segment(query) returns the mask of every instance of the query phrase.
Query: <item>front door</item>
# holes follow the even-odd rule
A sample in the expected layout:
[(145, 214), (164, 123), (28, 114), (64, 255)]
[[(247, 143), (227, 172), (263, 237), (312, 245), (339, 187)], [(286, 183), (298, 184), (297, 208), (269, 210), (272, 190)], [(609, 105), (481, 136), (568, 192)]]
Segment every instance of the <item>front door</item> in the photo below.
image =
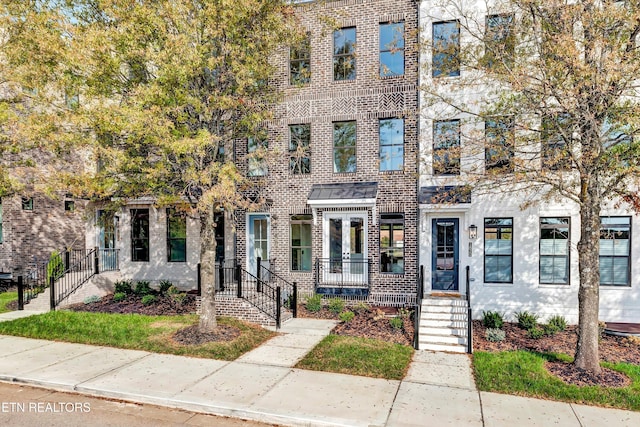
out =
[(97, 213), (98, 240), (97, 245), (99, 249), (99, 261), (101, 270), (113, 270), (117, 268), (116, 238), (117, 226), (117, 218), (103, 210), (98, 210)]
[(325, 282), (362, 284), (366, 282), (368, 271), (367, 248), (367, 215), (363, 213), (326, 213), (324, 221), (323, 256), (328, 263), (323, 269)]
[(451, 218), (441, 219), (432, 219), (432, 290), (437, 291), (458, 291), (459, 251), (458, 245), (459, 239), (459, 222), (457, 218)]
[(270, 232), (270, 219), (268, 214), (248, 214), (248, 232), (247, 265), (247, 271), (257, 277), (257, 259), (260, 257), (263, 263), (267, 263), (269, 259), (270, 247), (270, 242), (269, 238)]

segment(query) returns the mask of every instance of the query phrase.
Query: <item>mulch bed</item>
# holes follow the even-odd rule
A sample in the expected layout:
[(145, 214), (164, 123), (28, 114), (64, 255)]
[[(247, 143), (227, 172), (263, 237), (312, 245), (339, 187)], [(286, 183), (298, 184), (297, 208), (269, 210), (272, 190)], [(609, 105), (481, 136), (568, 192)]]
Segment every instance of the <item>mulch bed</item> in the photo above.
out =
[(113, 294), (109, 294), (101, 298), (101, 300), (87, 304), (81, 303), (67, 307), (69, 310), (78, 311), (108, 313), (131, 314), (156, 315), (178, 315), (195, 313), (196, 309), (195, 295), (187, 294), (183, 302), (179, 303), (169, 296), (156, 296), (157, 300), (151, 304), (147, 305), (143, 304), (140, 296), (133, 294), (128, 295), (124, 300), (117, 302), (113, 300)]
[[(398, 315), (397, 309), (388, 307), (370, 307), (370, 310), (360, 310), (354, 311), (355, 316), (350, 322), (341, 322), (333, 329), (332, 333), (340, 335), (377, 339), (404, 345), (412, 345), (414, 333), (414, 325), (411, 317), (403, 318), (403, 325), (402, 329), (393, 328), (389, 322), (389, 318)], [(326, 308), (322, 308), (319, 312), (309, 312), (303, 304), (298, 307), (298, 317), (312, 318), (331, 319), (339, 320), (338, 315), (332, 312)]]
[(184, 345), (199, 345), (211, 342), (228, 342), (240, 336), (240, 330), (233, 326), (218, 324), (215, 331), (211, 332), (204, 331), (200, 331), (198, 325), (193, 325), (179, 330), (173, 335), (172, 339), (178, 343)]
[[(504, 341), (498, 342), (491, 342), (485, 339), (485, 329), (481, 321), (475, 320), (473, 324), (473, 329), (474, 350), (492, 352), (523, 350), (545, 353), (552, 352), (574, 355), (577, 342), (577, 326), (568, 326), (565, 331), (559, 332), (552, 336), (547, 336), (537, 339), (530, 338), (527, 331), (520, 328), (514, 323), (505, 323), (502, 328), (505, 332), (506, 337)], [(623, 387), (630, 384), (629, 377), (619, 372), (604, 368), (599, 376), (595, 376), (588, 372), (576, 367), (572, 363), (556, 362), (546, 362), (547, 370), (567, 383), (580, 386), (597, 385), (608, 387)], [(640, 366), (640, 338), (603, 335), (599, 347), (601, 360), (613, 363), (624, 362)]]

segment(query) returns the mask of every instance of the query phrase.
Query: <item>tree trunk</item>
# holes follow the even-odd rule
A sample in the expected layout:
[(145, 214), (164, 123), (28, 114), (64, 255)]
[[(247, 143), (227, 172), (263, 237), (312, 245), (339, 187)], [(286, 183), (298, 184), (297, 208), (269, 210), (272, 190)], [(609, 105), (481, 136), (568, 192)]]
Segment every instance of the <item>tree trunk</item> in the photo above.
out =
[(578, 367), (596, 374), (601, 372), (599, 356), (599, 284), (600, 280), (599, 267), (600, 208), (600, 198), (597, 193), (598, 183), (593, 181), (586, 184), (586, 180), (596, 180), (592, 178), (586, 178), (583, 182), (583, 203), (580, 210), (581, 218), (581, 237), (578, 244), (580, 285), (578, 294), (579, 304), (578, 338), (574, 364)]
[(200, 233), (200, 242), (201, 246), (200, 250), (201, 276), (202, 293), (201, 298), (201, 311), (199, 323), (199, 330), (203, 332), (214, 330), (217, 326), (215, 304), (215, 255), (216, 251), (215, 226), (213, 219), (213, 207), (211, 207), (205, 213), (200, 214), (200, 222), (201, 226)]

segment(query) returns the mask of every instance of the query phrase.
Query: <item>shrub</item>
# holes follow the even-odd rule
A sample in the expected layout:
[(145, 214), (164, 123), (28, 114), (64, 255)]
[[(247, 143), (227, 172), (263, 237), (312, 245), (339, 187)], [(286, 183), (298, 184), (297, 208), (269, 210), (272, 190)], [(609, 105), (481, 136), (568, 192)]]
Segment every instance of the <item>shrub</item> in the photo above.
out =
[(152, 290), (148, 281), (139, 281), (137, 282), (136, 283), (134, 293), (137, 295), (142, 296), (151, 295), (154, 293), (153, 288)]
[(538, 326), (537, 326), (529, 330), (528, 331), (528, 336), (533, 339), (538, 339), (542, 338), (545, 334), (545, 333), (544, 329)]
[(57, 251), (53, 251), (47, 264), (46, 271), (47, 287), (52, 277), (55, 281), (56, 280), (61, 277), (64, 272), (64, 263), (61, 254)]
[(488, 328), (485, 332), (485, 337), (488, 341), (493, 342), (499, 342), (504, 340), (506, 336), (506, 332), (502, 330), (497, 328)]
[(353, 311), (358, 312), (369, 312), (371, 309), (371, 307), (366, 303), (362, 301), (360, 301), (352, 307)]
[(411, 310), (404, 308), (399, 308), (398, 311), (398, 316), (403, 319), (409, 319), (411, 315)]
[(389, 319), (389, 322), (392, 328), (398, 330), (402, 329), (404, 324), (403, 319), (400, 317), (393, 317)]
[(567, 325), (567, 321), (566, 320), (563, 316), (557, 315), (552, 317), (551, 317), (548, 322), (549, 325), (553, 325), (558, 328), (558, 331), (562, 331), (566, 330)]
[(355, 316), (354, 312), (350, 311), (343, 311), (345, 312), (341, 312), (338, 317), (341, 322), (347, 323), (353, 320)]
[(181, 290), (174, 285), (171, 285), (167, 291), (167, 294), (172, 295), (179, 294), (183, 292)]
[(556, 326), (552, 324), (547, 324), (543, 326), (543, 328), (544, 334), (547, 336), (552, 336), (559, 332), (559, 328)]
[(117, 281), (119, 282), (115, 282), (115, 293), (121, 293), (128, 294), (132, 293), (132, 285), (131, 281)]
[(101, 300), (101, 297), (96, 295), (92, 295), (84, 299), (83, 303), (86, 305), (87, 304), (98, 302)]
[(487, 328), (497, 329), (501, 329), (504, 323), (503, 315), (496, 311), (483, 311), (483, 316), (482, 321), (483, 325)]
[(345, 303), (344, 300), (338, 297), (337, 297), (330, 299), (328, 306), (329, 310), (334, 313), (338, 314), (343, 311), (345, 307)]
[(162, 280), (159, 284), (159, 293), (162, 295), (166, 295), (168, 291), (173, 285), (170, 281), (166, 280)]
[(311, 312), (319, 312), (322, 308), (322, 296), (319, 294), (315, 294), (307, 299), (306, 304), (306, 309)]
[(155, 302), (156, 300), (156, 296), (151, 294), (147, 294), (142, 297), (141, 302), (145, 305), (149, 305)]
[(516, 312), (515, 315), (518, 325), (522, 329), (529, 330), (535, 327), (539, 318), (539, 316), (531, 313), (525, 310), (526, 311)]
[(123, 292), (118, 292), (113, 294), (113, 299), (115, 302), (119, 302), (125, 300), (127, 295), (127, 294)]
[(169, 296), (174, 303), (179, 306), (182, 306), (186, 300), (187, 296), (187, 294), (179, 291), (177, 292), (169, 292)]

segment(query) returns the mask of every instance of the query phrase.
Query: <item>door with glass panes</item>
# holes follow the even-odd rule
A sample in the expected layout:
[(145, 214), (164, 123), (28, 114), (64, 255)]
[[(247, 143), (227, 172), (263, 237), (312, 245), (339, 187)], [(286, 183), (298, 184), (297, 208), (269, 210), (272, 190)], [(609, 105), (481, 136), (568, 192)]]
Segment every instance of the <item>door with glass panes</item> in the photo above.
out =
[(437, 291), (452, 291), (457, 292), (459, 288), (458, 284), (459, 260), (458, 236), (459, 232), (459, 222), (457, 218), (432, 219), (432, 290)]
[(261, 258), (264, 266), (269, 261), (270, 245), (270, 219), (268, 214), (248, 214), (248, 237), (247, 260), (247, 271), (252, 275), (257, 276), (257, 259)]
[(336, 283), (353, 284), (365, 283), (368, 275), (367, 242), (367, 213), (326, 213), (324, 219), (323, 242), (323, 278), (326, 283)]

